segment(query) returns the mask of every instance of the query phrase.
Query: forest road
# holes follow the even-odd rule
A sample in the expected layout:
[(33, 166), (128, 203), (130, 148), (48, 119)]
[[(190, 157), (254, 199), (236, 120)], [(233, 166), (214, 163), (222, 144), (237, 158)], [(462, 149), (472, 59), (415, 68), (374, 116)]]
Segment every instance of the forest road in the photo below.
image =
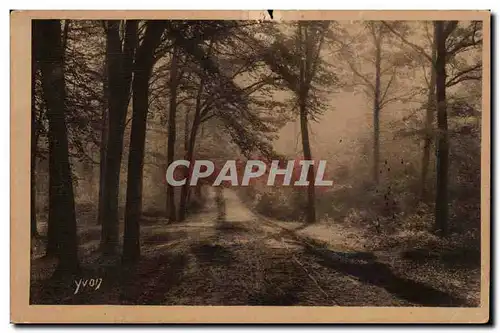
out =
[[(374, 253), (354, 250), (342, 244), (342, 239), (349, 237), (348, 231), (338, 226), (327, 229), (320, 225), (307, 227), (320, 232), (306, 237), (297, 227), (298, 223), (273, 221), (253, 212), (240, 198), (235, 190), (210, 188), (205, 205), (198, 212), (193, 212), (182, 222), (170, 223), (162, 216), (143, 216), (141, 223), (141, 257), (138, 263), (130, 267), (120, 266), (103, 266), (98, 251), (100, 226), (93, 224), (80, 230), (80, 258), (83, 269), (81, 275), (72, 280), (51, 284), (49, 277), (53, 269), (43, 264), (44, 258), (36, 259), (32, 270), (31, 304), (116, 304), (145, 305), (267, 305), (288, 306), (292, 305), (315, 306), (470, 306), (467, 302), (420, 281), (410, 279), (395, 272), (392, 266), (381, 261)], [(99, 281), (99, 287), (92, 288), (86, 287), (75, 289), (79, 282), (83, 283)], [(349, 244), (358, 244), (350, 239)]]
[(366, 252), (344, 252), (325, 247), (296, 235), (292, 229), (285, 228), (252, 212), (242, 201), (233, 189), (210, 189), (207, 203), (202, 211), (191, 215), (185, 222), (163, 225), (161, 234), (152, 234), (143, 243), (145, 259), (142, 263), (141, 276), (134, 281), (141, 285), (140, 292), (129, 300), (136, 304), (203, 305), (282, 305), (369, 306), (461, 306), (462, 301), (424, 284), (397, 276), (384, 264), (377, 262), (373, 254)]

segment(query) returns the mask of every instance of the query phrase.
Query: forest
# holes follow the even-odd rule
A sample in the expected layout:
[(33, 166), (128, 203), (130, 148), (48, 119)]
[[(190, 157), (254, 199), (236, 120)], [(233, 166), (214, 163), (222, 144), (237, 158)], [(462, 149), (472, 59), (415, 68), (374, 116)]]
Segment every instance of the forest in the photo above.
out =
[[(477, 21), (364, 21), (180, 20), (32, 20), (31, 73), (31, 304), (258, 305), (402, 306), (479, 306), (481, 262), (481, 208), (482, 23)], [(165, 178), (168, 166), (178, 160), (209, 160), (220, 170), (227, 160), (245, 161), (314, 161), (314, 166), (306, 169), (308, 186), (298, 187), (254, 181), (247, 186), (213, 185), (215, 175), (199, 180), (197, 185), (172, 186)], [(326, 163), (325, 179), (334, 181), (332, 186), (314, 186), (320, 160)], [(187, 177), (192, 170), (180, 167), (180, 177)]]

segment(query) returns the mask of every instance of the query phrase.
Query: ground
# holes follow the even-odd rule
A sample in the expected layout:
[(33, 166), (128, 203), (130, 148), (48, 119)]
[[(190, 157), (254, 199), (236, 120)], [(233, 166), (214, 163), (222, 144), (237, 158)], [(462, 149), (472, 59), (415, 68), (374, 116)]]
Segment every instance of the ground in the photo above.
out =
[(225, 189), (218, 198), (216, 191), (209, 192), (207, 203), (201, 211), (188, 217), (185, 222), (169, 224), (163, 217), (144, 217), (141, 226), (141, 260), (135, 268), (123, 268), (103, 261), (98, 252), (100, 226), (84, 224), (79, 226), (80, 254), (83, 269), (81, 275), (61, 282), (49, 279), (56, 262), (42, 256), (42, 239), (34, 248), (32, 262), (31, 302), (35, 304), (123, 304), (176, 305), (312, 305), (337, 306), (478, 306), (479, 271), (457, 267), (445, 267), (438, 262), (405, 257), (401, 252), (393, 250), (375, 251), (368, 246), (362, 231), (333, 224), (320, 224), (305, 226), (299, 223), (274, 221), (252, 212), (232, 189)]

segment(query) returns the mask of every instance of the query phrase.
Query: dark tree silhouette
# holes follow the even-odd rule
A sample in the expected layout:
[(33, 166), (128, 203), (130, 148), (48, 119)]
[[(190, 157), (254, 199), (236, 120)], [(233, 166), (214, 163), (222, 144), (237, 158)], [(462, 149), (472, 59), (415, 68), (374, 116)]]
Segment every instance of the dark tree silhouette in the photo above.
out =
[(77, 241), (75, 207), (70, 163), (69, 163), (67, 130), (65, 118), (65, 103), (66, 97), (64, 73), (64, 48), (61, 38), (61, 22), (57, 20), (45, 20), (41, 21), (34, 21), (35, 34), (41, 42), (36, 44), (35, 49), (40, 51), (39, 56), (43, 93), (47, 108), (47, 116), (49, 123), (49, 147), (50, 163), (49, 170), (50, 184), (49, 221), (54, 227), (57, 243), (58, 266), (55, 274), (73, 274), (78, 270)]
[(165, 21), (148, 21), (145, 33), (143, 40), (136, 53), (134, 68), (133, 88), (133, 112), (128, 166), (127, 189), (124, 236), (123, 243), (123, 255), (122, 260), (125, 262), (134, 262), (139, 258), (140, 252), (139, 236), (140, 227), (139, 222), (141, 214), (142, 196), (142, 187), (145, 141), (146, 131), (146, 123), (148, 111), (148, 103), (149, 81), (154, 64), (154, 53), (161, 41), (161, 37), (165, 28)]
[(137, 42), (137, 30), (138, 22), (133, 20), (124, 22), (125, 28), (123, 43), (119, 33), (120, 21), (109, 20), (106, 27), (106, 56), (109, 92), (108, 98), (109, 102), (109, 119), (108, 138), (105, 168), (105, 182), (102, 199), (104, 202), (102, 206), (104, 210), (103, 215), (101, 245), (104, 255), (115, 255), (117, 250), (119, 234), (118, 201), (120, 170), (123, 148), (123, 141), (125, 122), (130, 95), (134, 54)]
[[(170, 97), (169, 101), (168, 132), (167, 165), (170, 165), (174, 160), (176, 133), (176, 123), (177, 101), (177, 90), (179, 79), (178, 68), (179, 54), (180, 48), (174, 47), (172, 54), (169, 83), (169, 87)], [(169, 183), (167, 185), (167, 214), (170, 222), (176, 222), (175, 194), (173, 186)]]
[(447, 23), (442, 21), (436, 21), (434, 24), (435, 31), (437, 55), (436, 60), (436, 87), (437, 109), (438, 128), (437, 151), (437, 187), (435, 209), (436, 227), (439, 233), (443, 236), (447, 234), (448, 213), (448, 180), (449, 158), (449, 139), (447, 113), (446, 90), (446, 39), (454, 22)]

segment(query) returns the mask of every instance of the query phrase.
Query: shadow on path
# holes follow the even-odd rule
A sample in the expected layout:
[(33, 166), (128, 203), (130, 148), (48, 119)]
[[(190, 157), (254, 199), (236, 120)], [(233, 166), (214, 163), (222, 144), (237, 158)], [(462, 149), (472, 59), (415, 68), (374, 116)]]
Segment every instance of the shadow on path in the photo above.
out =
[(246, 233), (251, 231), (248, 228), (244, 227), (242, 223), (237, 222), (233, 223), (223, 220), (218, 220), (216, 226), (216, 231), (220, 233), (228, 234), (235, 233)]
[(379, 262), (353, 257), (346, 256), (345, 253), (339, 252), (307, 246), (305, 250), (319, 258), (319, 263), (325, 267), (328, 267), (342, 273), (354, 276), (362, 282), (371, 284), (385, 289), (392, 294), (413, 303), (425, 306), (437, 306), (446, 307), (467, 306), (465, 300), (457, 298), (449, 294), (434, 288), (426, 284), (401, 277), (395, 275), (387, 265)]
[(432, 261), (436, 261), (444, 265), (449, 268), (454, 268), (458, 267), (466, 269), (471, 269), (480, 268), (481, 262), (481, 253), (480, 249), (464, 247), (440, 252), (435, 252), (428, 249), (417, 249), (407, 250), (402, 253), (402, 257), (418, 264)]
[(171, 254), (167, 253), (153, 259), (141, 262), (138, 266), (123, 276), (122, 285), (127, 287), (122, 289), (120, 300), (120, 304), (140, 304), (155, 305), (164, 304), (170, 289), (182, 282), (182, 277), (188, 261), (188, 257), (184, 254), (179, 253)]
[(376, 257), (373, 253), (367, 252), (351, 252), (353, 253), (340, 252), (327, 249), (323, 243), (308, 237), (299, 235), (293, 230), (280, 227), (282, 230), (282, 234), (289, 236), (303, 244), (306, 253), (311, 254), (317, 258), (320, 265), (357, 278), (361, 282), (368, 283), (383, 288), (395, 296), (413, 303), (425, 306), (460, 307), (461, 306), (472, 306), (464, 299), (459, 298), (437, 289), (427, 284), (395, 275), (389, 266), (383, 263), (376, 261)]
[(223, 246), (217, 244), (204, 243), (198, 244), (192, 247), (191, 251), (200, 262), (204, 264), (211, 264), (227, 265), (231, 263), (234, 259), (234, 257), (229, 249)]

